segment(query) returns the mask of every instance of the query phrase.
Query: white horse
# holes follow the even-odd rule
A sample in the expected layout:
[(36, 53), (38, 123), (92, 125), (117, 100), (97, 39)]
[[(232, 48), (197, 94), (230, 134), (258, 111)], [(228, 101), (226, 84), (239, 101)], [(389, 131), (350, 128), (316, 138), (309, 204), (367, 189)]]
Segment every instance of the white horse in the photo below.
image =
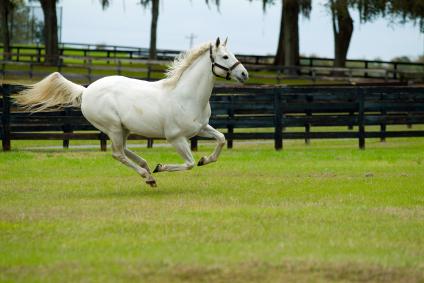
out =
[(226, 47), (227, 40), (221, 45), (219, 37), (214, 44), (207, 43), (181, 54), (170, 67), (164, 80), (153, 82), (143, 81), (120, 76), (109, 76), (98, 80), (86, 88), (68, 81), (58, 73), (54, 73), (14, 97), (17, 103), (33, 112), (48, 110), (58, 110), (68, 106), (80, 107), (85, 118), (98, 129), (108, 135), (112, 143), (112, 154), (115, 159), (132, 168), (151, 186), (156, 186), (156, 182), (153, 177), (146, 161), (126, 147), (127, 136), (132, 133), (151, 138), (164, 138), (173, 145), (185, 162), (181, 164), (158, 164), (153, 172), (176, 171), (191, 169), (196, 165), (190, 149), (188, 139), (196, 135), (216, 139), (217, 145), (212, 154), (201, 158), (198, 163), (199, 166), (208, 164), (217, 160), (225, 143), (225, 136), (208, 124), (211, 113), (209, 101), (216, 77), (231, 78), (244, 83), (248, 78), (248, 72), (243, 66)]

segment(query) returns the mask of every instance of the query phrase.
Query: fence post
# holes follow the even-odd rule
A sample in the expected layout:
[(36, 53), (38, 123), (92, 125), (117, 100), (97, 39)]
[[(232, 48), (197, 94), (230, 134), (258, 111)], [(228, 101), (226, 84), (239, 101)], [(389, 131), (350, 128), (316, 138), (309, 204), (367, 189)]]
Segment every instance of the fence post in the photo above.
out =
[(147, 141), (147, 148), (152, 148), (154, 143), (154, 140), (152, 138), (148, 138)]
[(281, 89), (276, 89), (274, 92), (274, 129), (275, 127), (274, 134), (274, 146), (275, 150), (280, 150), (283, 148), (282, 131), (282, 115), (281, 94)]
[(151, 81), (151, 72), (152, 72), (150, 63), (148, 63), (148, 64), (147, 68), (148, 66), (147, 74), (147, 81)]
[(365, 126), (364, 122), (365, 108), (365, 89), (361, 88), (358, 87), (356, 91), (357, 92), (358, 110), (358, 132), (359, 148), (361, 149), (365, 149)]
[(233, 142), (234, 124), (233, 126), (234, 118), (234, 96), (232, 95), (229, 96), (230, 102), (230, 109), (228, 109), (228, 119), (231, 123), (232, 124), (227, 124), (227, 147), (228, 149), (232, 149), (233, 147)]
[(4, 80), (5, 78), (5, 64), (4, 61), (1, 65), (1, 71), (0, 69), (1, 76), (1, 80)]
[[(65, 124), (63, 126), (63, 130), (64, 134), (71, 133), (73, 132), (72, 129), (71, 125), (69, 123), (65, 122)], [(69, 138), (64, 138), (63, 141), (63, 147), (64, 149), (68, 149), (69, 147)], [(70, 116), (70, 108), (65, 108), (64, 111), (64, 116), (66, 117)]]
[(314, 75), (312, 73), (313, 62), (313, 58), (311, 56), (309, 59), (309, 76), (310, 76)]
[(107, 135), (102, 132), (101, 131), (99, 135), (100, 143), (101, 151), (106, 151), (107, 149)]
[[(310, 132), (311, 124), (309, 123), (305, 123), (305, 144), (309, 145), (310, 143)], [(312, 113), (311, 110), (307, 110), (306, 113), (305, 112), (307, 118), (311, 118), (312, 117)], [(308, 103), (312, 103), (313, 101), (313, 97), (311, 96), (307, 96), (306, 98)]]
[[(386, 140), (386, 131), (387, 127), (385, 122), (382, 122), (380, 125), (380, 129), (381, 133), (380, 140), (381, 142), (385, 142)], [(383, 111), (380, 113), (386, 117), (387, 113), (386, 111)]]
[(120, 74), (121, 76), (122, 72), (121, 66), (122, 68), (121, 63), (122, 65), (121, 60), (118, 60), (118, 63), (116, 67), (117, 67), (117, 72), (119, 76)]
[(88, 59), (87, 72), (88, 72), (87, 75), (89, 83), (93, 82), (92, 81), (92, 64), (91, 59), (92, 58)]
[(33, 77), (33, 64), (31, 61), (29, 64), (29, 76), (31, 80)]
[(36, 62), (39, 63), (41, 62), (41, 48), (39, 47), (37, 47), (37, 57)]
[(276, 78), (277, 84), (281, 84), (282, 79), (281, 78), (281, 68), (279, 67), (278, 66), (277, 71)]
[[(364, 61), (365, 65), (365, 69), (367, 70), (369, 66), (368, 65), (368, 61)], [(368, 78), (368, 71), (366, 71), (364, 75), (365, 78)]]
[[(353, 123), (348, 125), (348, 130), (353, 130), (354, 128), (354, 121)], [(349, 97), (348, 102), (353, 104), (354, 102), (355, 104), (355, 98), (350, 98)], [(350, 117), (354, 117), (355, 113), (355, 111), (349, 111), (349, 115)], [(352, 119), (353, 121), (355, 120), (353, 119)]]
[(397, 77), (397, 73), (398, 65), (395, 61), (393, 64), (394, 64), (393, 75), (393, 79), (395, 79), (396, 81)]
[(57, 72), (61, 73), (62, 71), (62, 65), (60, 61), (60, 59), (57, 63)]
[(2, 85), (4, 86), (0, 86), (3, 98), (3, 106), (1, 119), (2, 125), (2, 145), (3, 151), (10, 151), (11, 149), (10, 125), (10, 95), (9, 86), (7, 85)]
[(191, 150), (193, 151), (197, 151), (198, 149), (198, 139), (196, 135), (194, 138), (193, 136), (190, 140), (191, 144)]

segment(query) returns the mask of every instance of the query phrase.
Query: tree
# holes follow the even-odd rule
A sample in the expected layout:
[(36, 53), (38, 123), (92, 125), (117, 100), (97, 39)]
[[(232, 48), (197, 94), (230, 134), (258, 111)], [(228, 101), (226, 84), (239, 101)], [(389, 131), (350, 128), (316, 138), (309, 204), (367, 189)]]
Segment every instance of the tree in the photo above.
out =
[(151, 22), (150, 37), (149, 58), (150, 59), (152, 60), (157, 59), (157, 26), (159, 14), (159, 0), (140, 0), (140, 3), (145, 7), (147, 7), (150, 3), (151, 5), (151, 11), (152, 17)]
[(45, 50), (45, 63), (47, 64), (54, 65), (58, 64), (59, 60), (58, 35), (57, 17), (57, 13), (56, 0), (40, 0), (44, 16), (44, 28)]
[[(279, 65), (283, 65), (287, 67), (299, 66), (300, 62), (299, 41), (299, 31), (298, 22), (300, 13), (308, 18), (312, 7), (311, 4), (311, 0), (282, 0), (282, 7), (281, 16), (279, 37), (276, 55), (275, 57), (274, 64)], [(296, 73), (296, 69), (289, 69), (288, 73), (292, 74)], [(265, 6), (266, 5), (265, 0), (263, 0)]]
[[(299, 34), (298, 21), (300, 12), (304, 16), (308, 17), (312, 8), (311, 4), (311, 0), (282, 0), (282, 5), (279, 37), (278, 41), (276, 55), (274, 61), (274, 65), (282, 65), (289, 67), (298, 66), (300, 62), (299, 49)], [(262, 0), (264, 13), (267, 6), (275, 4), (275, 0)], [(289, 71), (289, 73), (295, 73), (294, 69)]]
[(218, 8), (220, 4), (220, 0), (205, 0), (205, 1), (208, 6), (210, 2), (213, 2)]
[(3, 60), (11, 60), (12, 44), (25, 44), (32, 43), (36, 40), (40, 40), (41, 36), (37, 31), (42, 26), (42, 22), (38, 21), (35, 17), (31, 17), (30, 8), (26, 6), (25, 0), (2, 0), (0, 3), (0, 40), (3, 44)]
[[(282, 3), (281, 7), (281, 11), (280, 28), (276, 54), (274, 60), (274, 64), (277, 65), (284, 65), (285, 60), (285, 55), (284, 48), (285, 44), (284, 35), (284, 6)], [(263, 9), (265, 9), (266, 5), (266, 1), (263, 1), (264, 4)]]
[(109, 0), (100, 0), (100, 4), (101, 4), (103, 9), (106, 9), (108, 6), (109, 8), (110, 2)]
[(421, 32), (424, 32), (424, 1), (420, 0), (350, 0), (355, 7), (359, 10), (360, 14), (360, 18), (362, 22), (370, 21), (379, 16), (389, 16), (393, 22), (397, 21), (400, 17), (401, 20), (400, 23), (412, 22), (415, 24), (419, 24)]
[(1, 28), (1, 33), (3, 41), (3, 59), (6, 60), (10, 60), (11, 56), (10, 37), (9, 22), (9, 18), (13, 10), (14, 5), (12, 1), (8, 0), (1, 0), (0, 2), (0, 6)]
[(354, 27), (353, 24), (353, 20), (349, 12), (349, 5), (348, 0), (330, 0), (330, 6), (332, 18), (332, 25), (334, 37), (334, 53), (335, 51), (334, 67), (344, 68), (346, 64), (347, 55), (353, 31)]
[(357, 9), (359, 12), (361, 22), (369, 22), (381, 16), (386, 17), (390, 17), (393, 22), (397, 21), (400, 17), (400, 23), (411, 22), (418, 23), (422, 32), (424, 32), (424, 1), (420, 0), (329, 0), (328, 5), (331, 9), (334, 38), (335, 54), (334, 67), (345, 67), (345, 63), (347, 58), (347, 54), (351, 38), (354, 28), (353, 21), (349, 12), (349, 8)]
[[(284, 15), (285, 13), (285, 9), (284, 0), (282, 0), (281, 11), (281, 13), (280, 28), (276, 54), (274, 58), (274, 64), (277, 65), (284, 65), (285, 61), (285, 44), (284, 35), (285, 19)], [(273, 5), (275, 4), (275, 0), (262, 0), (262, 9), (265, 14), (268, 5)], [(249, 0), (250, 2), (253, 0)]]
[[(151, 24), (150, 37), (149, 58), (150, 59), (152, 60), (157, 59), (157, 29), (159, 14), (159, 9), (160, 1), (158, 0), (140, 0), (140, 4), (145, 8), (147, 8), (150, 4), (152, 9), (151, 11), (152, 17)], [(103, 9), (107, 8), (110, 4), (111, 0), (100, 0), (101, 6), (102, 4)], [(218, 1), (220, 0), (215, 0)]]
[[(282, 15), (284, 43), (284, 67), (291, 67), (299, 65), (299, 31), (298, 27), (299, 7), (299, 2), (296, 0), (283, 0), (283, 7), (282, 9), (283, 15)], [(286, 71), (291, 74), (296, 73), (296, 70), (290, 69)]]

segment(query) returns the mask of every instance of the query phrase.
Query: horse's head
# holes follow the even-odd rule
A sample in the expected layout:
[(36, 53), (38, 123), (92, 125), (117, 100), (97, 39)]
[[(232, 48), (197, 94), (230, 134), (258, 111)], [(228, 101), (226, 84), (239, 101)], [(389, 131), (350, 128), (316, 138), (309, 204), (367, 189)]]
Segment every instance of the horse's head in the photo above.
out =
[(229, 80), (232, 78), (238, 81), (243, 83), (247, 81), (249, 77), (248, 73), (244, 66), (237, 60), (233, 53), (228, 50), (227, 45), (227, 39), (221, 44), (219, 37), (218, 37), (214, 45), (212, 43), (210, 46), (210, 57), (212, 65), (212, 71), (214, 75), (218, 77), (225, 78)]

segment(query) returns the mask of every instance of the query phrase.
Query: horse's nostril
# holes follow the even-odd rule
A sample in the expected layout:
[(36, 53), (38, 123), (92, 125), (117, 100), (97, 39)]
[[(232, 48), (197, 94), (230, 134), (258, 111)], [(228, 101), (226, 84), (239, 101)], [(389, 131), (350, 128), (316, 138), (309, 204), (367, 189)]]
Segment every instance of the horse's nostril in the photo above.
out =
[(241, 74), (245, 79), (246, 77), (246, 76), (245, 72), (242, 72)]

